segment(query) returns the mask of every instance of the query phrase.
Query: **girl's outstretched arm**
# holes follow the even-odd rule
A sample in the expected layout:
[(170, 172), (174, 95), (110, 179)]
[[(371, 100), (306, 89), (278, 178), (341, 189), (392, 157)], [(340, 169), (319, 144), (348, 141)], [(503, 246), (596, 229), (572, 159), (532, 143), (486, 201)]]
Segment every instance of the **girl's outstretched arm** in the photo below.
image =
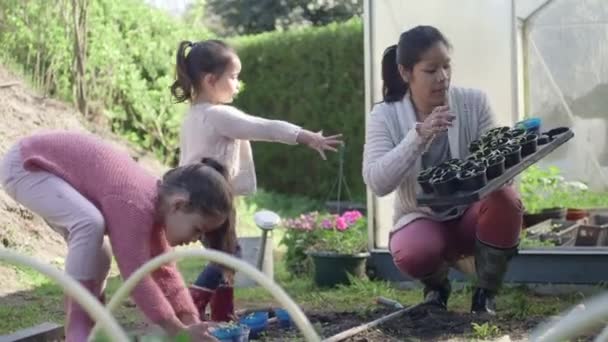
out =
[(324, 150), (336, 151), (336, 147), (342, 143), (341, 139), (341, 135), (323, 136), (322, 132), (316, 133), (306, 130), (298, 126), (282, 120), (271, 120), (249, 115), (241, 111), (234, 107), (225, 105), (214, 105), (208, 111), (208, 120), (221, 135), (235, 139), (258, 141), (280, 142), (287, 144), (303, 144), (319, 152), (325, 160)]

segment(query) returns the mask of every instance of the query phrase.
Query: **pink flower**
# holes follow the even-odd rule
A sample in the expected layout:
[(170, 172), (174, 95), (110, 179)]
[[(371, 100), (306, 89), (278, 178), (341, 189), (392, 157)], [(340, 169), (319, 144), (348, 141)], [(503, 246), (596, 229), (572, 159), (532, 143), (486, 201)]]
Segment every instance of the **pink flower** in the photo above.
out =
[(328, 229), (333, 228), (333, 224), (330, 219), (324, 219), (322, 222), (322, 227), (326, 229)]
[(340, 217), (336, 219), (336, 229), (340, 231), (345, 231), (348, 227), (348, 225), (346, 221), (343, 217)]
[(348, 225), (352, 225), (354, 223), (359, 219), (363, 217), (361, 213), (359, 211), (353, 210), (354, 211), (349, 211), (345, 212), (342, 216)]

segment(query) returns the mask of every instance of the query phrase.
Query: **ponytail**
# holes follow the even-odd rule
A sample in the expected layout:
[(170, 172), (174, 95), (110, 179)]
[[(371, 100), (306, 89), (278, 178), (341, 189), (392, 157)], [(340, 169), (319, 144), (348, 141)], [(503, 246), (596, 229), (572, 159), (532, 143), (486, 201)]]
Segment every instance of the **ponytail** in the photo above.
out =
[[(207, 248), (223, 252), (233, 256), (237, 254), (238, 242), (237, 244), (236, 225), (236, 212), (234, 208), (232, 208), (225, 222), (218, 229), (205, 233), (201, 238), (201, 243)], [(224, 279), (228, 284), (233, 284), (234, 274), (234, 270), (223, 265), (212, 262), (210, 263), (222, 268)]]
[(171, 92), (177, 103), (189, 101), (196, 97), (201, 90), (200, 87), (204, 75), (209, 74), (221, 75), (225, 70), (236, 54), (234, 50), (224, 42), (220, 40), (207, 40), (194, 43), (189, 41), (182, 41), (179, 45), (176, 55), (176, 79), (170, 88)]
[(189, 41), (182, 41), (179, 45), (176, 57), (176, 79), (170, 88), (172, 94), (175, 98), (177, 103), (183, 102), (191, 100), (193, 84), (192, 79), (189, 74), (186, 52), (186, 48), (193, 48), (193, 43)]
[(382, 76), (383, 84), (382, 88), (383, 100), (385, 102), (396, 102), (401, 100), (408, 90), (408, 86), (399, 73), (397, 59), (397, 45), (390, 45), (384, 52), (382, 59)]
[(204, 157), (206, 158), (202, 158), (201, 163), (204, 165), (212, 168), (219, 173), (227, 180), (229, 180), (229, 177), (228, 172), (224, 165), (212, 158)]

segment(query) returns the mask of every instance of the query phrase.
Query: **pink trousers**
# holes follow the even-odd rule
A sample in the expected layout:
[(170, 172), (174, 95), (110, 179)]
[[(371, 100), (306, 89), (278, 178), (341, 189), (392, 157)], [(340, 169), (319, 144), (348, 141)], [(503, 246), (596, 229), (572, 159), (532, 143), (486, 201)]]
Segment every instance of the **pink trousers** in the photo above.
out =
[(474, 255), (475, 238), (488, 245), (499, 248), (510, 248), (517, 245), (522, 224), (523, 206), (516, 191), (511, 187), (504, 187), (491, 194), (487, 197), (471, 206), (459, 219), (443, 222), (438, 222), (427, 219), (419, 219), (412, 222), (393, 233), (390, 240), (390, 248), (394, 263), (403, 272), (414, 278), (420, 278), (437, 271), (443, 263), (457, 260), (461, 257)]

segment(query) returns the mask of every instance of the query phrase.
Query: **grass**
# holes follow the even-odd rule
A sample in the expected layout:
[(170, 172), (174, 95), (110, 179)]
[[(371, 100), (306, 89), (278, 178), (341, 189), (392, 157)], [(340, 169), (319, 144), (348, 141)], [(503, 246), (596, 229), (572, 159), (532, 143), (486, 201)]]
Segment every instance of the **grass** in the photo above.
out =
[[(306, 310), (321, 310), (363, 312), (376, 308), (375, 297), (382, 296), (394, 299), (406, 305), (418, 303), (422, 297), (420, 289), (400, 290), (387, 282), (360, 280), (354, 281), (352, 285), (331, 289), (318, 289), (309, 277), (292, 278), (281, 261), (283, 251), (275, 247), (275, 280), (292, 298)], [(21, 267), (15, 267), (19, 281), (23, 286), (23, 290), (0, 299), (0, 335), (8, 333), (47, 321), (62, 323), (64, 319), (62, 290), (48, 279), (34, 271)], [(502, 315), (516, 319), (537, 315), (546, 316), (559, 313), (585, 298), (580, 295), (545, 296), (535, 295), (523, 287), (505, 288), (498, 300), (498, 305)], [(295, 198), (259, 191), (256, 195), (241, 199), (239, 203), (239, 236), (255, 236), (260, 234), (253, 221), (253, 213), (261, 209), (273, 210), (283, 217), (294, 216), (302, 212), (320, 208), (320, 203), (302, 198)], [(275, 305), (272, 295), (262, 288), (236, 289), (237, 307), (254, 307)], [(121, 305), (115, 315), (121, 325), (132, 328), (145, 319), (135, 308)], [(470, 305), (471, 287), (467, 285), (453, 292), (450, 302), (450, 310), (467, 311)], [(204, 265), (200, 260), (185, 260), (177, 263), (187, 283), (193, 282)], [(107, 289), (108, 298), (112, 295), (122, 283), (114, 263)], [(496, 333), (492, 327), (479, 326), (475, 331), (481, 336)], [(282, 235), (279, 229), (274, 235), (275, 246)]]
[[(275, 279), (292, 298), (306, 310), (319, 310), (365, 312), (376, 308), (375, 297), (382, 296), (395, 299), (406, 305), (418, 303), (421, 299), (420, 289), (400, 290), (388, 282), (360, 280), (354, 281), (353, 285), (330, 289), (321, 289), (316, 287), (310, 278), (291, 278), (281, 262), (281, 256), (279, 252), (275, 259)], [(16, 267), (20, 280), (28, 290), (7, 298), (0, 299), (0, 317), (6, 317), (0, 321), (0, 335), (48, 321), (62, 323), (64, 318), (61, 289), (45, 277), (24, 268)], [(580, 294), (574, 294), (555, 296), (536, 295), (522, 286), (505, 288), (498, 298), (498, 306), (502, 316), (518, 320), (530, 316), (548, 316), (558, 314), (585, 298)], [(237, 307), (265, 307), (275, 305), (272, 295), (262, 288), (236, 289)], [(454, 291), (450, 301), (450, 310), (459, 311), (467, 311), (470, 304), (471, 287), (467, 285)], [(120, 324), (131, 328), (143, 321), (143, 316), (134, 308), (122, 305), (115, 314)], [(186, 260), (178, 263), (185, 280), (189, 283), (195, 279), (202, 266), (198, 260)], [(110, 297), (123, 282), (116, 275), (109, 279), (107, 292)], [(473, 329), (475, 338), (494, 334), (494, 328), (481, 326)]]

